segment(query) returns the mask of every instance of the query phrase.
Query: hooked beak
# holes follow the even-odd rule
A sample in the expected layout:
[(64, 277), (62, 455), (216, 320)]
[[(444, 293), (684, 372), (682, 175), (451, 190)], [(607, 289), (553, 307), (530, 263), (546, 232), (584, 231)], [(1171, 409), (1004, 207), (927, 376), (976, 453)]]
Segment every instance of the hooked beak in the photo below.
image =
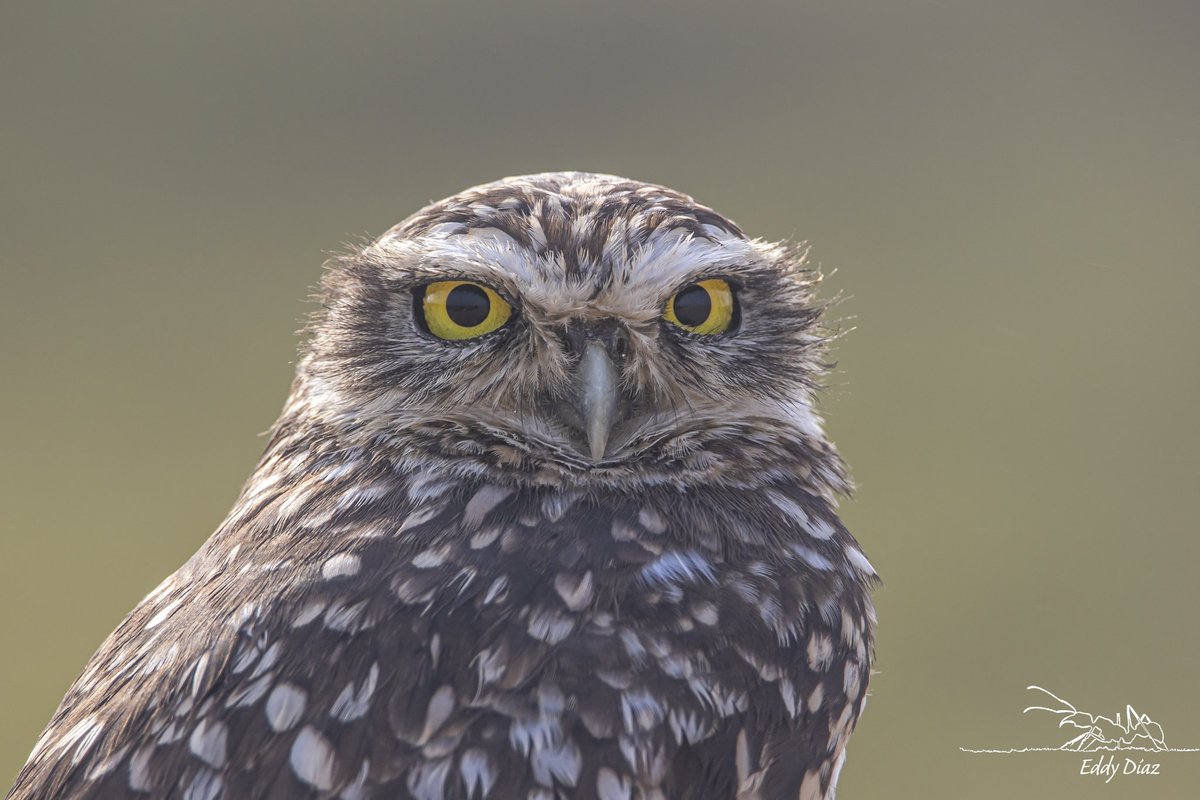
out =
[(604, 457), (610, 434), (616, 420), (619, 394), (619, 377), (615, 366), (605, 346), (596, 339), (587, 342), (578, 366), (577, 377), (579, 393), (579, 408), (591, 458), (597, 461)]

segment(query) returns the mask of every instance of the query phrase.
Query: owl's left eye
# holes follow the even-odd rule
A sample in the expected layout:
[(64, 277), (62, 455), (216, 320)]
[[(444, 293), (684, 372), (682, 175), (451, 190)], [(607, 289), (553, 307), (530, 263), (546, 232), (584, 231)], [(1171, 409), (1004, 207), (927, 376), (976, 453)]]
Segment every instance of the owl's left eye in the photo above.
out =
[(484, 285), (467, 281), (452, 280), (435, 282), (426, 285), (419, 297), (421, 317), (427, 330), (439, 338), (447, 340), (463, 340), (475, 338), (496, 330), (504, 325), (512, 315), (512, 306), (492, 289)]
[(714, 278), (696, 282), (683, 288), (668, 300), (664, 313), (665, 320), (690, 333), (702, 335), (714, 335), (728, 332), (735, 325), (737, 313), (736, 299), (729, 283), (725, 279)]

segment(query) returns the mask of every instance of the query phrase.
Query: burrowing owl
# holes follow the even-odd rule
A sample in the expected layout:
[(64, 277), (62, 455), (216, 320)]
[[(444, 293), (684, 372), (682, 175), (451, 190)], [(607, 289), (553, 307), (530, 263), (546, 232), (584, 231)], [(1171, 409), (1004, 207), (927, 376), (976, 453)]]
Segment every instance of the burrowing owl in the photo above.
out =
[(848, 480), (812, 406), (825, 344), (810, 271), (797, 250), (748, 238), (728, 219), (672, 190), (607, 175), (555, 173), (507, 179), (473, 188), (423, 209), (366, 247), (332, 263), (292, 391), (261, 460), (227, 519), (196, 555), (144, 599), (93, 657), (58, 709), (9, 795), (14, 798), (70, 797), (528, 799), (831, 798), (851, 732), (863, 707), (872, 654), (874, 570), (833, 510)]

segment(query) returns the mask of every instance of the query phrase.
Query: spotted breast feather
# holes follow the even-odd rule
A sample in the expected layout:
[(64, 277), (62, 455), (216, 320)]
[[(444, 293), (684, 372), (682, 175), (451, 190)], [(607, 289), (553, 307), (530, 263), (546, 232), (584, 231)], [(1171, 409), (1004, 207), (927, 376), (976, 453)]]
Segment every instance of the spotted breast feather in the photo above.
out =
[[(864, 700), (874, 618), (866, 593), (869, 567), (824, 500), (797, 488), (771, 487), (749, 496), (717, 492), (701, 498), (663, 489), (637, 499), (473, 484), (335, 485), (323, 496), (313, 492), (305, 509), (286, 508), (286, 494), (254, 505), (136, 609), (79, 678), (10, 797), (248, 797), (575, 798), (816, 798), (826, 796)], [(305, 532), (332, 526), (339, 533), (334, 546)], [(220, 614), (237, 597), (235, 617)]]

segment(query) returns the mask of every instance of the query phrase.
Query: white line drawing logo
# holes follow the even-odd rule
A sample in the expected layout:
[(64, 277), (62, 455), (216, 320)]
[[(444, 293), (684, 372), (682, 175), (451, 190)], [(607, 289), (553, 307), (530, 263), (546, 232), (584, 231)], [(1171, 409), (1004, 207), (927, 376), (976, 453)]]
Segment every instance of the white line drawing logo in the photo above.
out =
[(960, 748), (963, 752), (976, 753), (1003, 754), (1044, 751), (1060, 751), (1078, 753), (1129, 751), (1158, 752), (1199, 752), (1200, 748), (1180, 748), (1167, 746), (1161, 726), (1145, 714), (1139, 713), (1130, 705), (1126, 706), (1124, 714), (1118, 713), (1112, 718), (1078, 710), (1074, 705), (1040, 686), (1030, 685), (1027, 690), (1040, 692), (1057, 702), (1057, 705), (1033, 705), (1024, 709), (1023, 714), (1035, 711), (1050, 713), (1059, 717), (1058, 728), (1069, 728), (1069, 733), (1079, 732), (1057, 747), (1030, 747), (999, 749)]

